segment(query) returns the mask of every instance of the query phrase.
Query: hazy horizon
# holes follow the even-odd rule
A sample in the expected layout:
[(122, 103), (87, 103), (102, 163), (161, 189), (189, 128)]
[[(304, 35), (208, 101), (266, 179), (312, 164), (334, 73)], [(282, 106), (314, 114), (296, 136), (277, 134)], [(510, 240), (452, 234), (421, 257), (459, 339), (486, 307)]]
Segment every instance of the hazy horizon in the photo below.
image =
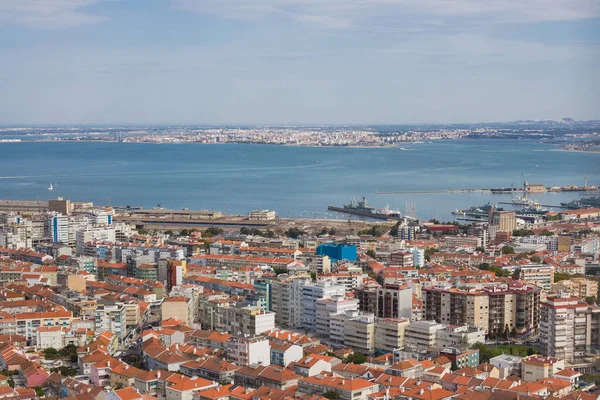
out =
[(567, 117), (580, 121), (600, 119), (600, 3), (596, 0), (516, 0), (511, 2), (468, 0), (47, 0), (0, 0), (0, 92), (0, 126), (138, 125), (205, 126), (423, 125), (497, 123), (521, 120), (558, 120)]

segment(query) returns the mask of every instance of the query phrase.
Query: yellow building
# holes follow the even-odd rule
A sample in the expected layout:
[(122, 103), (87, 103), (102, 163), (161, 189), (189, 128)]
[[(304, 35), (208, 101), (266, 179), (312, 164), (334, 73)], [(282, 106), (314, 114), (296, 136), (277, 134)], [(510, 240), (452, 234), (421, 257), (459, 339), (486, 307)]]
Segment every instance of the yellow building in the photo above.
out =
[(522, 378), (527, 382), (535, 382), (542, 379), (550, 377), (565, 367), (564, 360), (560, 358), (544, 357), (540, 355), (533, 355), (525, 357), (522, 361)]
[(494, 211), (492, 215), (492, 225), (497, 226), (499, 231), (512, 232), (517, 229), (516, 219), (516, 215), (515, 211)]
[(180, 320), (186, 325), (190, 325), (193, 321), (191, 320), (193, 315), (193, 311), (191, 308), (191, 303), (190, 299), (180, 296), (166, 298), (161, 307), (162, 320), (166, 320), (172, 318)]
[(569, 252), (571, 251), (572, 237), (569, 235), (559, 235), (558, 238), (558, 251), (561, 252)]
[(574, 279), (564, 280), (559, 282), (552, 285), (552, 291), (556, 293), (562, 290), (567, 292), (583, 300), (587, 297), (597, 296), (598, 290), (598, 282), (594, 280), (583, 278), (572, 278)]

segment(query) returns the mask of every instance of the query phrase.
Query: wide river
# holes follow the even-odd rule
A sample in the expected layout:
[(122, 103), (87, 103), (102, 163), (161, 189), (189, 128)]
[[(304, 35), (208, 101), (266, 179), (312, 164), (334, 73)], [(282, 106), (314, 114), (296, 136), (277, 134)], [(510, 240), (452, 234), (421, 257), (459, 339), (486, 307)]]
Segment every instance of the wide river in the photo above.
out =
[[(342, 215), (327, 212), (327, 205), (341, 205), (364, 195), (372, 206), (404, 210), (407, 202), (415, 203), (418, 218), (453, 219), (451, 211), (489, 202), (510, 201), (511, 195), (494, 195), (489, 193), (437, 194), (375, 194), (379, 191), (416, 191), (475, 188), (522, 186), (522, 176), (531, 183), (540, 183), (547, 186), (564, 185), (583, 185), (586, 174), (590, 185), (600, 185), (600, 153), (564, 152), (554, 146), (526, 140), (464, 140), (405, 145), (405, 150), (398, 148), (285, 147), (262, 145), (215, 145), (179, 144), (167, 145), (76, 142), (38, 142), (0, 143), (0, 199), (47, 199), (61, 196), (76, 201), (92, 201), (105, 206), (110, 198), (111, 205), (142, 205), (148, 209), (158, 204), (170, 208), (210, 209), (243, 214), (253, 209), (273, 209), (282, 216), (329, 217), (346, 218)], [(544, 204), (556, 205), (579, 197), (579, 193), (545, 193), (530, 196)], [(52, 192), (47, 189), (51, 182), (55, 188)]]

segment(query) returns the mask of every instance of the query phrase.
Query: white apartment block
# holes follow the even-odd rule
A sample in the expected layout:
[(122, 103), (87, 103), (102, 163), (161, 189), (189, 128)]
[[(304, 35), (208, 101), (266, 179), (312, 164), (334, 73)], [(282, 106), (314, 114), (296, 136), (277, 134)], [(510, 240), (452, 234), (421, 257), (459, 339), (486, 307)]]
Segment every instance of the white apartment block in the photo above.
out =
[(407, 251), (411, 251), (413, 255), (413, 266), (423, 267), (425, 264), (425, 256), (424, 249), (416, 248), (417, 247), (410, 249)]
[(323, 337), (328, 337), (330, 332), (331, 318), (332, 315), (342, 315), (348, 312), (357, 312), (359, 309), (359, 300), (354, 298), (347, 298), (343, 296), (336, 296), (329, 299), (320, 299), (316, 301), (316, 334)]
[(225, 331), (240, 335), (249, 335), (254, 336), (275, 329), (275, 313), (254, 306), (238, 307), (234, 305), (233, 307), (221, 307), (217, 308), (219, 324), (219, 330)]
[(302, 287), (302, 303), (300, 309), (303, 315), (302, 320), (302, 327), (310, 331), (316, 331), (316, 318), (317, 320), (316, 305), (317, 301), (321, 299), (329, 299), (335, 296), (337, 297), (345, 295), (346, 290), (345, 286), (339, 285), (335, 285), (330, 281), (322, 281), (315, 284), (306, 285)]
[(374, 352), (375, 348), (375, 317), (371, 314), (361, 314), (358, 312), (350, 312), (345, 315), (332, 315), (330, 321), (330, 338), (329, 342), (334, 345), (341, 345), (353, 348), (357, 352), (365, 354), (370, 354)]
[(43, 327), (41, 326), (36, 329), (36, 346), (41, 349), (52, 348), (59, 350), (64, 347), (64, 333), (61, 326), (57, 326), (49, 327)]
[(541, 288), (550, 292), (553, 281), (554, 273), (554, 267), (547, 265), (524, 265), (516, 268), (518, 272), (518, 277), (520, 280), (524, 280)]
[(270, 365), (270, 347), (269, 340), (262, 336), (255, 336), (246, 335), (242, 336), (233, 336), (226, 343), (227, 355), (231, 362), (239, 366), (260, 365)]
[(461, 344), (465, 344), (472, 345), (478, 343), (485, 343), (485, 329), (474, 327), (470, 327), (467, 325), (462, 326), (448, 326), (442, 329), (437, 330), (436, 340), (437, 340), (436, 345), (442, 347), (454, 347)]
[(564, 358), (566, 361), (575, 363), (583, 361), (586, 350), (587, 312), (588, 308), (588, 304), (583, 302), (578, 298), (565, 293), (560, 293), (555, 296), (548, 296), (545, 302), (541, 303), (540, 318), (540, 339), (542, 354), (549, 357)]
[(95, 312), (95, 331), (99, 333), (106, 332), (112, 332), (121, 340), (125, 338), (127, 334), (126, 323), (126, 309), (122, 303), (117, 303), (112, 305), (97, 305)]
[(95, 226), (93, 227), (87, 227), (76, 232), (76, 241), (77, 255), (80, 256), (84, 255), (85, 243), (90, 242), (102, 241), (107, 242), (116, 242), (116, 232), (113, 227)]
[(437, 342), (437, 332), (445, 328), (445, 325), (432, 321), (416, 321), (411, 323), (405, 330), (405, 342), (406, 346), (415, 347), (428, 347), (435, 346)]
[(555, 235), (551, 236), (536, 235), (527, 236), (523, 237), (518, 242), (523, 244), (546, 245), (547, 250), (554, 251), (558, 251), (558, 236)]

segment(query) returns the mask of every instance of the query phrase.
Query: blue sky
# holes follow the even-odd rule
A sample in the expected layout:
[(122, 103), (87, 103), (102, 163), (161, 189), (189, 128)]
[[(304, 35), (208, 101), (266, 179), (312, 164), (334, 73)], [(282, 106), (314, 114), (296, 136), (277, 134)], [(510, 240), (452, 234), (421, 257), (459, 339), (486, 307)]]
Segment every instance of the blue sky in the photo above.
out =
[(205, 124), (416, 123), (498, 121), (522, 119), (600, 119), (600, 1), (593, 0), (0, 0), (0, 124)]

